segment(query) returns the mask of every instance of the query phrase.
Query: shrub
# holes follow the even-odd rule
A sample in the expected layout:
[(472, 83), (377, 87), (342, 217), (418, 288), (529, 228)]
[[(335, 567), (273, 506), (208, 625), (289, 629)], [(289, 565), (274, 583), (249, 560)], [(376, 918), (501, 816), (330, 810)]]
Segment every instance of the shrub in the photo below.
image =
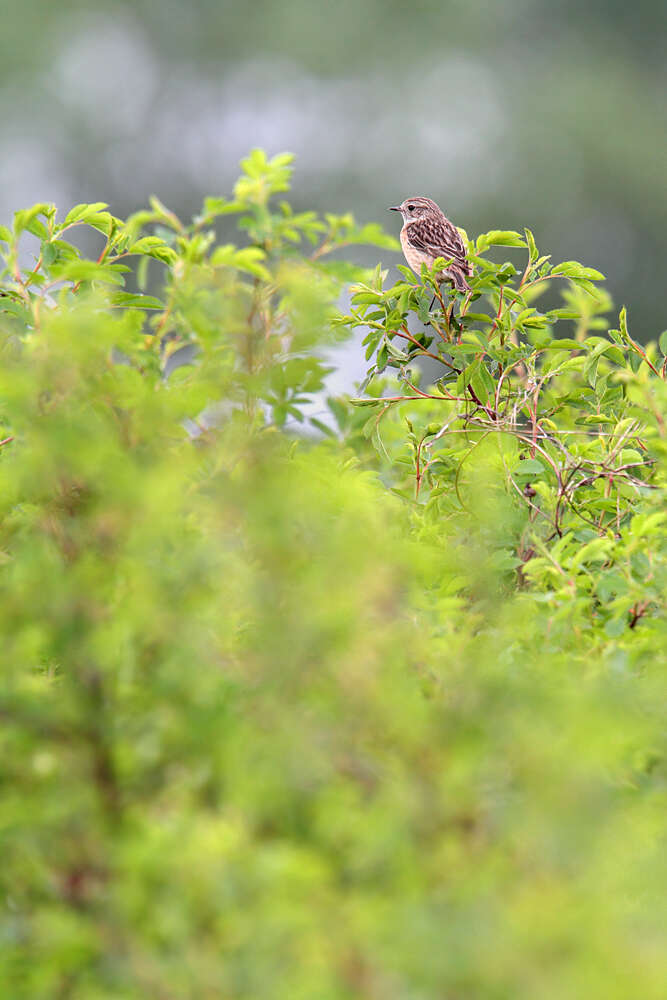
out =
[[(76, 206), (59, 224), (54, 206), (34, 205), (0, 233), (5, 262), (1, 301), (0, 608), (5, 650), (2, 690), (2, 981), (16, 998), (363, 997), (661, 997), (664, 990), (664, 812), (665, 362), (656, 343), (642, 346), (628, 333), (625, 314), (606, 338), (598, 272), (540, 257), (530, 233), (488, 232), (470, 245), (477, 270), (469, 300), (437, 289), (430, 274), (385, 288), (386, 272), (359, 268), (336, 254), (353, 243), (395, 250), (396, 240), (347, 216), (316, 216), (270, 200), (290, 186), (290, 158), (253, 152), (230, 200), (212, 197), (187, 226), (159, 202), (122, 222), (102, 204)], [(370, 374), (357, 399), (330, 399), (328, 422), (308, 416), (328, 370), (321, 351), (358, 326), (366, 330)], [(236, 214), (247, 245), (217, 242), (215, 225)], [(537, 310), (538, 293), (563, 278), (566, 306)], [(487, 251), (498, 244), (515, 247), (525, 269), (493, 261)], [(91, 228), (100, 243), (87, 255), (71, 241)], [(349, 311), (338, 312), (351, 282)]]

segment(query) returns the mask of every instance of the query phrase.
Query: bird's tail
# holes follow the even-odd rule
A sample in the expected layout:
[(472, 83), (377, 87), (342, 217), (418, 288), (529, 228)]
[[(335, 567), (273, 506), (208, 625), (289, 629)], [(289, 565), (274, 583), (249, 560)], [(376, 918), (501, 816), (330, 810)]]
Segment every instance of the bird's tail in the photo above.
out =
[(470, 290), (470, 286), (463, 272), (457, 268), (453, 267), (449, 267), (449, 275), (457, 291), (466, 292)]

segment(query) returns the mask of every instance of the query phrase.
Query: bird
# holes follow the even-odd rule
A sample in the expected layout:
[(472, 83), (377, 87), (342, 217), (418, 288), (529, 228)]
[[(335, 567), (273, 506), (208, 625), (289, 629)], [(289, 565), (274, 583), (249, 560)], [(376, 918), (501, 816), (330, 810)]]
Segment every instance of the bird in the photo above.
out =
[(397, 206), (393, 206), (388, 210), (400, 212), (404, 221), (400, 236), (401, 244), (406, 261), (415, 274), (421, 275), (421, 265), (425, 264), (431, 269), (436, 258), (440, 257), (452, 262), (435, 276), (438, 281), (450, 280), (458, 291), (465, 292), (471, 290), (467, 280), (473, 273), (472, 265), (467, 259), (466, 250), (461, 235), (435, 202), (428, 197), (416, 196), (407, 199)]

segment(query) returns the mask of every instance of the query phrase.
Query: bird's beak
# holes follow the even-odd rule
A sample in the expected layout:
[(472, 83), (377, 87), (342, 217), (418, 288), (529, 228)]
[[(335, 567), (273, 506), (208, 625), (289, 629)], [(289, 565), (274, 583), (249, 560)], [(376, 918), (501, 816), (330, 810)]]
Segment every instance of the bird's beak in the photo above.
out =
[(401, 210), (400, 206), (391, 206), (393, 207), (389, 207), (387, 210), (400, 212)]

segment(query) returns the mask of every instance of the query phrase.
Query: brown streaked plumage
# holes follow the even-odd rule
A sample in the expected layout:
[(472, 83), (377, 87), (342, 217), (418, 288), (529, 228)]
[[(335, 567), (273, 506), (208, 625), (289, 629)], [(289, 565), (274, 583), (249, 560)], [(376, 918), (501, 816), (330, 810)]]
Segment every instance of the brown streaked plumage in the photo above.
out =
[(451, 261), (450, 265), (437, 274), (438, 281), (450, 280), (459, 291), (468, 291), (470, 287), (466, 279), (473, 274), (472, 266), (467, 259), (465, 247), (457, 229), (446, 217), (437, 204), (429, 198), (419, 196), (407, 199), (399, 205), (389, 209), (401, 213), (403, 218), (403, 227), (400, 234), (401, 244), (407, 263), (416, 274), (420, 276), (422, 262), (431, 268), (436, 258), (441, 257)]

